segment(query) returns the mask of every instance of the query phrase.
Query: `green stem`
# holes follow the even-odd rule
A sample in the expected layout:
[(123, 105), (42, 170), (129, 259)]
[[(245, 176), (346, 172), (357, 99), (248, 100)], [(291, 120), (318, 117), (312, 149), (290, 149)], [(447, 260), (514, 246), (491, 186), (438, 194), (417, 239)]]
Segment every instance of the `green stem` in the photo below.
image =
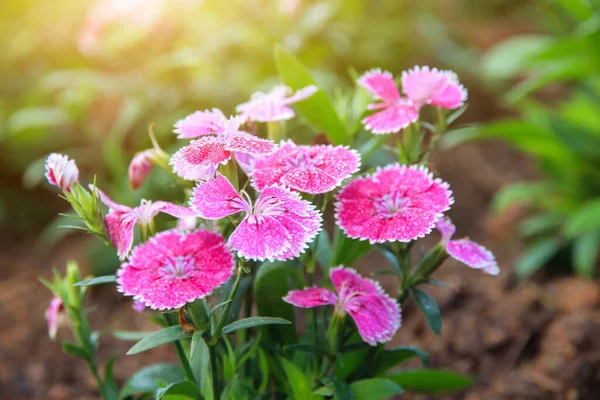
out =
[(223, 328), (229, 314), (231, 308), (240, 283), (241, 282), (242, 270), (241, 266), (238, 265), (238, 269), (236, 279), (233, 287), (230, 293), (227, 304), (221, 316), (209, 343), (210, 346), (215, 346), (218, 342)]
[[(196, 383), (190, 364), (185, 351), (180, 340), (173, 342), (183, 368), (186, 379), (194, 383)], [(168, 325), (172, 326), (176, 324), (172, 319), (170, 315), (164, 312), (163, 316)]]
[(218, 377), (217, 365), (216, 350), (216, 346), (210, 345), (208, 347), (209, 352), (210, 366), (211, 380), (212, 386), (213, 400), (218, 400), (219, 398), (220, 391)]

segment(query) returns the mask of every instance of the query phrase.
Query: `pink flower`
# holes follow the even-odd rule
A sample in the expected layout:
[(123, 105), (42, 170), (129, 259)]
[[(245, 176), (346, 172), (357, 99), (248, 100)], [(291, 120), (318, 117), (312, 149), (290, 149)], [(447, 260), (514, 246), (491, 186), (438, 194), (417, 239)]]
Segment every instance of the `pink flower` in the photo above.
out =
[(133, 244), (134, 230), (136, 224), (139, 224), (145, 228), (151, 225), (155, 216), (160, 212), (168, 214), (178, 218), (193, 216), (196, 215), (192, 210), (186, 207), (163, 201), (158, 201), (154, 202), (146, 200), (142, 200), (141, 204), (137, 207), (133, 208), (115, 203), (108, 196), (98, 189), (90, 185), (90, 189), (96, 192), (101, 201), (109, 208), (109, 212), (105, 217), (105, 222), (107, 234), (109, 238), (115, 247), (120, 258), (123, 259), (127, 256)]
[(343, 315), (348, 312), (354, 320), (362, 339), (374, 347), (378, 342), (383, 343), (389, 341), (394, 335), (401, 325), (400, 305), (386, 294), (377, 282), (362, 277), (353, 269), (341, 266), (330, 269), (330, 277), (338, 295), (326, 289), (315, 287), (292, 291), (282, 299), (286, 302), (298, 307), (309, 308), (327, 305), (335, 305), (335, 313)]
[(55, 295), (51, 301), (47, 310), (46, 311), (45, 316), (47, 320), (48, 326), (48, 331), (50, 339), (55, 339), (59, 326), (64, 319), (64, 307), (61, 298)]
[(456, 74), (450, 71), (439, 71), (435, 68), (415, 66), (412, 70), (402, 72), (402, 87), (406, 97), (402, 97), (390, 72), (374, 69), (367, 72), (359, 78), (358, 83), (369, 91), (378, 102), (369, 105), (368, 110), (382, 110), (366, 117), (362, 121), (366, 128), (376, 134), (385, 134), (399, 131), (418, 119), (420, 108), (427, 104), (450, 109), (462, 106), (467, 97), (467, 93), (463, 86), (459, 83)]
[(129, 164), (128, 171), (129, 180), (130, 186), (132, 190), (136, 190), (140, 188), (149, 174), (153, 166), (152, 162), (153, 156), (151, 150), (146, 150), (136, 154)]
[(199, 111), (176, 123), (175, 130), (179, 138), (190, 138), (201, 137), (182, 148), (173, 155), (170, 161), (175, 173), (185, 179), (190, 180), (206, 179), (214, 175), (214, 172), (219, 165), (227, 163), (231, 157), (233, 152), (241, 152), (256, 156), (263, 156), (272, 154), (278, 148), (272, 141), (260, 138), (239, 130), (246, 117), (239, 116), (228, 119), (218, 109), (211, 111)]
[(67, 156), (56, 153), (51, 153), (47, 159), (45, 165), (46, 172), (45, 175), (50, 184), (57, 186), (63, 191), (68, 192), (71, 186), (77, 183), (79, 176), (79, 172), (74, 160), (70, 160)]
[(282, 143), (279, 148), (273, 155), (255, 159), (252, 175), (253, 185), (259, 190), (274, 184), (282, 184), (292, 189), (307, 193), (315, 194), (328, 192), (339, 186), (344, 179), (348, 178), (360, 168), (360, 155), (356, 151), (344, 146), (320, 145), (308, 146), (299, 146), (289, 140)]
[(234, 267), (234, 257), (228, 249), (222, 236), (214, 232), (200, 230), (187, 234), (174, 230), (162, 232), (134, 249), (128, 261), (121, 266), (117, 273), (117, 290), (143, 303), (149, 308), (161, 310), (179, 308), (191, 301), (208, 296), (216, 288), (223, 284), (231, 277)]
[(179, 218), (177, 224), (177, 229), (184, 231), (194, 230), (196, 228), (198, 220), (197, 216), (186, 216), (188, 217)]
[(251, 96), (251, 100), (236, 107), (236, 111), (251, 120), (261, 122), (270, 122), (291, 119), (296, 115), (289, 105), (303, 100), (311, 96), (319, 90), (316, 86), (310, 85), (298, 90), (295, 94), (291, 95), (291, 88), (281, 85), (275, 87), (269, 92), (265, 94), (260, 92), (256, 92)]
[(442, 234), (442, 241), (446, 246), (446, 250), (448, 255), (474, 269), (480, 269), (491, 275), (498, 275), (500, 271), (496, 260), (493, 254), (484, 247), (468, 239), (450, 240), (456, 229), (448, 217), (439, 220), (436, 224), (436, 229)]
[(135, 300), (134, 301), (132, 305), (132, 309), (136, 312), (140, 313), (145, 311), (146, 307), (146, 306), (143, 301)]
[(407, 242), (428, 235), (434, 227), (435, 222), (440, 219), (453, 202), (449, 185), (439, 179), (434, 179), (432, 174), (424, 167), (415, 165), (411, 166), (403, 166), (399, 164), (394, 164), (378, 169), (375, 174), (351, 181), (339, 192), (335, 206), (337, 223), (349, 237), (376, 243), (391, 241)]
[(229, 238), (229, 244), (233, 249), (237, 250), (238, 256), (254, 260), (284, 260), (297, 257), (302, 253), (320, 230), (322, 218), (320, 214), (311, 203), (302, 199), (298, 194), (287, 189), (276, 185), (264, 188), (256, 201), (252, 203), (247, 193), (243, 191), (241, 196), (226, 178), (218, 173), (216, 178), (199, 183), (195, 189), (190, 201), (191, 207), (204, 219), (219, 219), (240, 212), (246, 214)]

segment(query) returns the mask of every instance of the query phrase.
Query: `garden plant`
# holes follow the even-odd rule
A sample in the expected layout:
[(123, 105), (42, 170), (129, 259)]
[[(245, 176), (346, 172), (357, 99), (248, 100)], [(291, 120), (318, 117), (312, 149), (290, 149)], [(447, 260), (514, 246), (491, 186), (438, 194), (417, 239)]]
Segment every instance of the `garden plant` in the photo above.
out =
[[(153, 147), (136, 154), (129, 164), (129, 180), (133, 190), (140, 188), (155, 168), (167, 172), (182, 194), (179, 202), (146, 199), (137, 205), (116, 203), (94, 179), (84, 181), (74, 160), (62, 154), (51, 154), (46, 161), (46, 176), (73, 208), (71, 228), (87, 231), (114, 248), (122, 263), (116, 274), (85, 279), (74, 262), (67, 265), (64, 277), (57, 271), (52, 282), (42, 280), (55, 296), (47, 312), (50, 336), (63, 338), (62, 327), (69, 326), (73, 340), (62, 340), (64, 351), (87, 362), (102, 398), (283, 399), (387, 399), (405, 391), (431, 393), (458, 391), (469, 385), (470, 378), (449, 371), (429, 368), (427, 353), (411, 346), (386, 346), (402, 326), (402, 305), (414, 301), (432, 331), (442, 335), (442, 316), (433, 298), (426, 292), (427, 285), (447, 286), (433, 277), (448, 256), (492, 276), (500, 272), (493, 253), (469, 239), (453, 239), (455, 227), (445, 214), (454, 202), (449, 185), (428, 168), (429, 157), (449, 127), (466, 109), (467, 92), (453, 72), (418, 66), (401, 73), (396, 81), (391, 73), (374, 69), (355, 77), (357, 87), (332, 102), (301, 63), (281, 46), (274, 55), (282, 84), (265, 93), (257, 93), (230, 113), (215, 108), (181, 116), (173, 130), (182, 146), (171, 155), (163, 150), (149, 127)], [(114, 357), (100, 364), (96, 349), (102, 345), (101, 325), (86, 308), (85, 293), (98, 284), (116, 284), (117, 291), (131, 298), (133, 311), (146, 313), (158, 326), (154, 333), (113, 331), (118, 338), (136, 341), (126, 357), (166, 344), (173, 344), (181, 365), (159, 363), (143, 368), (120, 386), (113, 375)], [(382, 254), (388, 265), (369, 265), (363, 258), (373, 250)], [(287, 128), (294, 123), (305, 133), (290, 138)], [(394, 288), (385, 290), (376, 279), (385, 275)], [(404, 367), (405, 361), (419, 358), (422, 368)], [(426, 247), (423, 237), (433, 235), (437, 243)], [(154, 221), (159, 212), (171, 217)]]

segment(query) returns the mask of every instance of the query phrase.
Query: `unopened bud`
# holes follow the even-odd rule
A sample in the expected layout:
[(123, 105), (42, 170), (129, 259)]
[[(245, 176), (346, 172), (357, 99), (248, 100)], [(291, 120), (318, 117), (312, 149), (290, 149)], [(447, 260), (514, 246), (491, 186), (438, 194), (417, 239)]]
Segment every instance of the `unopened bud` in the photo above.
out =
[(70, 160), (67, 156), (53, 152), (48, 158), (45, 165), (46, 172), (45, 176), (50, 184), (57, 186), (63, 191), (66, 192), (70, 191), (70, 187), (76, 183), (77, 183), (79, 176), (79, 172), (74, 160)]

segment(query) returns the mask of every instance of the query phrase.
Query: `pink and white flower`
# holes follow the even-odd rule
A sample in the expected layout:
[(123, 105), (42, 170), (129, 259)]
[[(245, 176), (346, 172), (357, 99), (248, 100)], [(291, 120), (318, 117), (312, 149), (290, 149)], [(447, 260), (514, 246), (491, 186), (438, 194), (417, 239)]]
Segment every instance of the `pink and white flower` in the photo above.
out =
[(474, 269), (480, 269), (491, 275), (498, 275), (500, 271), (497, 262), (493, 253), (484, 247), (470, 240), (465, 238), (457, 240), (450, 240), (456, 229), (450, 219), (446, 217), (440, 220), (436, 224), (436, 228), (440, 233), (442, 237), (442, 242), (446, 247), (448, 255)]
[(46, 172), (45, 175), (49, 183), (59, 187), (62, 191), (66, 192), (70, 191), (70, 187), (78, 182), (79, 172), (74, 160), (70, 160), (66, 155), (55, 153), (51, 153), (47, 159), (45, 165)]
[(187, 234), (171, 229), (160, 233), (134, 249), (128, 261), (121, 266), (117, 273), (117, 290), (127, 295), (153, 309), (163, 310), (179, 308), (191, 301), (208, 296), (213, 290), (226, 282), (232, 275), (234, 268), (234, 257), (226, 246), (225, 239), (218, 233), (200, 230)]
[(340, 190), (335, 204), (337, 225), (350, 237), (377, 243), (392, 241), (408, 242), (429, 234), (436, 223), (453, 202), (452, 194), (448, 184), (433, 176), (426, 168), (418, 165), (408, 166), (394, 164), (379, 169), (373, 175), (353, 180)]
[(313, 194), (326, 193), (340, 185), (343, 180), (348, 178), (360, 168), (360, 155), (356, 151), (345, 146), (320, 145), (308, 146), (299, 146), (289, 140), (281, 143), (279, 149), (271, 156), (257, 158), (254, 162), (252, 176), (253, 185), (259, 190), (274, 184), (281, 184), (298, 191)]
[(160, 212), (168, 214), (177, 218), (190, 217), (195, 215), (194, 211), (186, 207), (163, 201), (158, 201), (154, 202), (146, 200), (142, 200), (140, 205), (134, 208), (122, 205), (116, 203), (100, 190), (90, 185), (90, 190), (96, 193), (102, 202), (109, 208), (109, 212), (105, 215), (105, 223), (107, 235), (117, 250), (117, 253), (122, 260), (126, 257), (131, 249), (133, 242), (135, 225), (138, 224), (145, 228), (151, 225), (155, 216)]
[(220, 219), (239, 212), (246, 214), (229, 238), (229, 245), (237, 251), (238, 256), (253, 260), (284, 260), (297, 257), (305, 250), (320, 230), (322, 217), (312, 204), (304, 200), (297, 194), (284, 187), (275, 185), (264, 188), (254, 204), (244, 190), (240, 194), (224, 176), (217, 174), (216, 178), (199, 183), (190, 200), (191, 207), (204, 219)]
[(45, 315), (48, 325), (48, 334), (51, 339), (55, 339), (56, 337), (59, 326), (65, 321), (64, 311), (64, 307), (61, 298), (55, 295), (52, 299), (47, 310), (46, 309)]
[(358, 79), (358, 83), (370, 92), (375, 100), (381, 101), (368, 106), (368, 110), (381, 110), (361, 120), (366, 128), (376, 134), (385, 134), (399, 131), (417, 120), (419, 116), (419, 109), (425, 105), (432, 105), (452, 109), (462, 106), (467, 98), (467, 91), (458, 81), (456, 74), (450, 71), (438, 70), (434, 68), (415, 66), (412, 70), (402, 72), (402, 88), (406, 97), (402, 97), (390, 72), (374, 69), (367, 72)]
[(136, 154), (131, 161), (128, 168), (128, 174), (130, 186), (132, 190), (136, 190), (140, 188), (143, 184), (151, 171), (153, 166), (152, 162), (153, 158), (152, 150), (145, 150)]
[(170, 163), (173, 167), (173, 171), (178, 175), (187, 180), (203, 180), (212, 176), (219, 165), (227, 163), (235, 151), (255, 156), (266, 156), (274, 153), (277, 147), (272, 141), (260, 138), (240, 130), (240, 126), (247, 118), (238, 116), (227, 119), (220, 110), (214, 109), (210, 111), (199, 111), (176, 123), (175, 130), (179, 138), (199, 138), (175, 153), (171, 158)]
[(325, 288), (311, 287), (300, 290), (290, 291), (288, 295), (283, 298), (284, 301), (298, 307), (309, 308), (327, 305), (334, 305), (336, 313), (340, 315), (350, 314), (354, 321), (363, 340), (373, 346), (389, 341), (400, 327), (401, 323), (401, 309), (397, 301), (386, 294), (378, 282), (364, 278), (353, 269), (341, 266), (330, 269), (330, 277), (338, 295)]
[(290, 119), (294, 117), (295, 113), (289, 105), (303, 100), (311, 96), (319, 90), (316, 86), (310, 85), (298, 90), (293, 95), (291, 89), (286, 86), (280, 85), (275, 87), (267, 93), (256, 92), (251, 96), (251, 100), (236, 107), (237, 112), (251, 120), (261, 122), (270, 122)]

